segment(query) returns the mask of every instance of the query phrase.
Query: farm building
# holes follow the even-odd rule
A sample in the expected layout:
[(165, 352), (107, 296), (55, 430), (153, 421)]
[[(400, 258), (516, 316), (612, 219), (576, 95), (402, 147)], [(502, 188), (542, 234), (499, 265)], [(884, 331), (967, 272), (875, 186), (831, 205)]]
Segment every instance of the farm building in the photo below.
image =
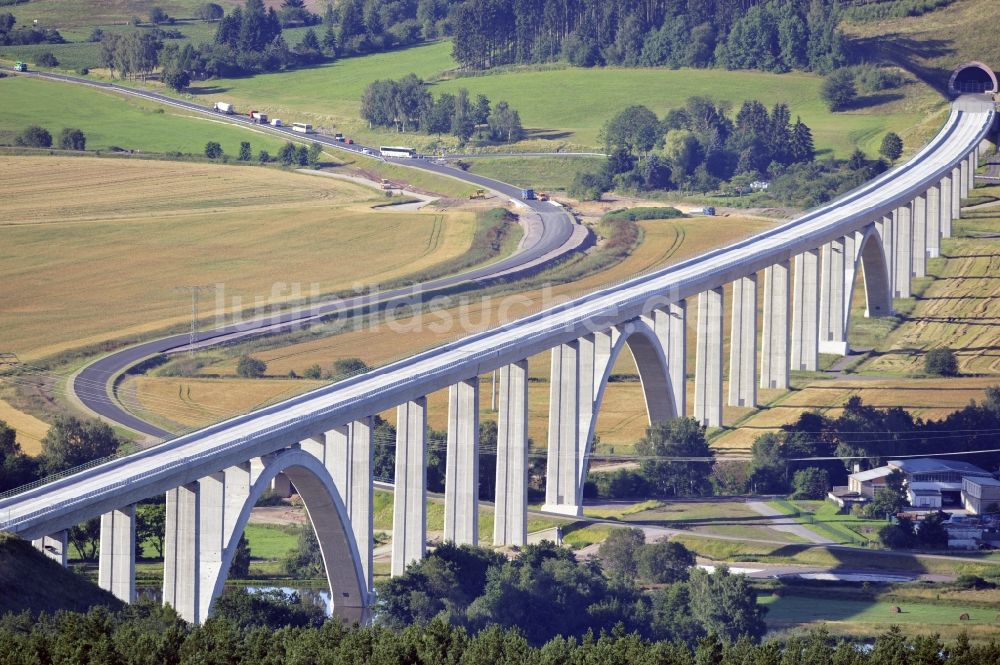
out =
[(1000, 507), (1000, 480), (992, 478), (974, 477), (963, 478), (962, 493), (963, 504), (967, 512), (974, 514), (981, 514), (989, 511), (993, 503)]
[(913, 507), (931, 509), (946, 506), (963, 506), (963, 483), (966, 478), (994, 480), (990, 473), (968, 462), (930, 458), (917, 458), (902, 460), (891, 460), (884, 466), (854, 473), (849, 476), (848, 490), (860, 497), (873, 498), (877, 489), (885, 486), (887, 477), (896, 471), (902, 472), (909, 502)]

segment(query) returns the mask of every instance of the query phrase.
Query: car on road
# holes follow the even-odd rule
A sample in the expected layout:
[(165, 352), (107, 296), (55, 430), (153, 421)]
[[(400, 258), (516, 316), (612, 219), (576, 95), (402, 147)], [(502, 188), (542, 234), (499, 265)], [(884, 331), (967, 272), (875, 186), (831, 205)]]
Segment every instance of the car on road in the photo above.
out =
[(347, 140), (346, 138), (346, 143), (349, 145), (353, 145), (354, 143), (353, 139), (348, 138)]
[(343, 134), (338, 132), (334, 136), (334, 140), (340, 142), (344, 142), (345, 139)]
[(374, 155), (374, 151), (368, 148), (363, 148), (361, 152), (366, 155)]
[(14, 71), (19, 72), (28, 72), (28, 66), (27, 62), (17, 61), (14, 67)]

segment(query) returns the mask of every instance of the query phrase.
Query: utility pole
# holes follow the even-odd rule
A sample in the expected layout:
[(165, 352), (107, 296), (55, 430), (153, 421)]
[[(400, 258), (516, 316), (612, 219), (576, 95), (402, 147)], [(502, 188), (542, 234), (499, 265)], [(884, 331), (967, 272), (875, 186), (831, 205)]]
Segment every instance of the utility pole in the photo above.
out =
[(191, 295), (191, 321), (189, 335), (189, 353), (194, 353), (193, 346), (196, 340), (199, 300), (200, 293), (204, 291), (210, 291), (214, 292), (215, 285), (182, 285), (174, 287), (174, 292), (189, 292)]

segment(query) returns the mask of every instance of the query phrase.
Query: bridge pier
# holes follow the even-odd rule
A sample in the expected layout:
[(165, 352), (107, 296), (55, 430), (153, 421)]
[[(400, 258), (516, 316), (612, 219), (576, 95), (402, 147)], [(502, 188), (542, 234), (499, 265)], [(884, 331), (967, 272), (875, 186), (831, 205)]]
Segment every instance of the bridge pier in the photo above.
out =
[(65, 568), (68, 561), (68, 533), (65, 529), (52, 534), (31, 540), (33, 547), (47, 557)]
[(818, 370), (819, 336), (818, 322), (819, 314), (819, 264), (819, 254), (817, 250), (809, 250), (796, 256), (794, 260), (795, 267), (793, 281), (793, 308), (791, 346), (791, 370), (814, 371)]
[(845, 291), (845, 258), (846, 254), (845, 239), (841, 237), (823, 245), (821, 249), (821, 267), (819, 334), (818, 352), (840, 355), (846, 355), (847, 347), (844, 325)]
[(694, 418), (702, 425), (708, 427), (720, 427), (723, 422), (722, 384), (723, 360), (723, 287), (718, 287), (699, 294), (697, 328), (696, 353)]
[(408, 565), (423, 558), (426, 550), (426, 462), (427, 406), (426, 397), (420, 397), (397, 406), (394, 503), (391, 575), (396, 576), (403, 574)]
[(895, 253), (893, 264), (895, 272), (894, 283), (894, 297), (907, 298), (911, 297), (912, 255), (912, 224), (911, 209), (910, 204), (897, 208), (895, 215), (893, 248)]
[(912, 205), (913, 210), (912, 219), (912, 276), (919, 278), (926, 276), (927, 240), (927, 194), (923, 193), (915, 198)]
[(926, 252), (928, 258), (935, 258), (939, 256), (940, 250), (941, 227), (942, 223), (942, 188), (941, 183), (932, 186), (927, 192), (927, 214), (926, 237)]
[(135, 601), (135, 552), (136, 548), (135, 525), (136, 508), (134, 504), (124, 508), (111, 511), (101, 516), (98, 583), (100, 587), (124, 602), (131, 603)]
[(895, 237), (894, 224), (895, 210), (891, 215), (887, 215), (878, 220), (874, 223), (875, 229), (880, 238), (884, 259), (890, 299), (895, 295), (895, 262), (896, 256), (894, 248)]
[(578, 452), (580, 402), (580, 362), (581, 350), (579, 341), (572, 341), (553, 348), (551, 354), (550, 396), (545, 504), (543, 511), (576, 516), (582, 513), (578, 482), (581, 459)]
[(786, 260), (765, 268), (764, 275), (763, 323), (761, 349), (760, 388), (788, 389), (789, 384), (789, 345), (790, 323), (789, 312), (790, 266)]
[[(963, 197), (963, 191), (961, 181), (961, 168), (957, 166), (952, 169), (952, 177), (951, 216), (952, 220), (958, 220), (961, 216), (961, 201)], [(949, 224), (949, 238), (951, 228)]]
[(166, 525), (164, 547), (163, 603), (172, 606), (182, 618), (191, 623), (201, 623), (199, 596), (201, 576), (199, 570), (200, 530), (200, 486), (197, 481), (166, 491)]
[(959, 165), (960, 175), (960, 180), (961, 198), (966, 199), (971, 191), (970, 182), (970, 161), (968, 157), (962, 159)]
[(479, 435), (479, 376), (452, 385), (449, 389), (449, 407), (447, 437), (444, 528), (444, 540), (453, 542), (458, 545), (478, 545)]
[(757, 309), (757, 278), (755, 274), (733, 281), (728, 402), (730, 406), (752, 407), (756, 405), (757, 397), (756, 365)]
[(528, 364), (527, 359), (500, 367), (500, 385), (496, 472), (496, 485), (493, 545), (525, 545), (527, 538), (528, 403)]
[(669, 304), (666, 310), (669, 318), (668, 325), (668, 340), (666, 351), (667, 369), (671, 384), (671, 389), (677, 417), (683, 417), (687, 415), (686, 402), (687, 316), (687, 300), (679, 300), (678, 302)]
[(950, 174), (943, 177), (941, 183), (941, 195), (940, 199), (941, 203), (940, 212), (940, 238), (950, 238), (951, 234), (952, 220), (954, 216), (953, 211), (952, 200), (954, 189), (952, 185), (952, 178)]

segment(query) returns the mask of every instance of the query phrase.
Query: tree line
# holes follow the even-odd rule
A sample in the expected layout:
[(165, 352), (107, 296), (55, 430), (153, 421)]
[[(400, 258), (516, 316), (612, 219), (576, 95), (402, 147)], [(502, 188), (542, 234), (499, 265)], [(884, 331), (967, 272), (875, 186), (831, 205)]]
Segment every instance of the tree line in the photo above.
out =
[(757, 69), (780, 72), (799, 69), (827, 72), (846, 62), (844, 39), (837, 27), (840, 19), (836, 0), (791, 0), (779, 3), (762, 0), (648, 0), (640, 3), (606, 2), (599, 0), (467, 0), (453, 7), (449, 15), (453, 40), (453, 57), (465, 68), (486, 69), (502, 65), (549, 62), (562, 59), (579, 66), (611, 65), (618, 66), (718, 67), (730, 69)]
[(447, 134), (456, 136), (463, 145), (476, 133), (483, 138), (500, 142), (516, 142), (523, 137), (524, 132), (518, 111), (511, 108), (507, 102), (501, 101), (494, 106), (485, 95), (478, 95), (474, 101), (466, 88), (460, 88), (456, 94), (442, 93), (435, 98), (423, 80), (411, 73), (398, 80), (376, 80), (369, 84), (362, 93), (360, 114), (371, 126), (387, 127), (400, 132), (419, 131), (429, 134)]
[(40, 663), (100, 662), (109, 665), (164, 665), (206, 663), (248, 664), (275, 663), (347, 663), (435, 665), (567, 665), (571, 663), (600, 663), (606, 665), (704, 665), (720, 663), (839, 665), (993, 665), (1000, 660), (1000, 643), (971, 644), (964, 632), (953, 642), (945, 643), (936, 635), (910, 637), (894, 626), (866, 643), (834, 638), (822, 630), (757, 644), (747, 638), (728, 642), (713, 633), (692, 646), (680, 641), (652, 641), (618, 627), (579, 638), (556, 637), (541, 645), (532, 645), (521, 631), (494, 626), (474, 634), (441, 618), (400, 630), (380, 626), (347, 626), (335, 620), (320, 622), (315, 613), (275, 595), (238, 591), (220, 598), (217, 614), (200, 626), (187, 625), (172, 609), (143, 601), (114, 612), (100, 605), (85, 613), (63, 612), (33, 616), (27, 612), (0, 617), (0, 664), (25, 665)]
[(49, 28), (23, 27), (15, 27), (16, 19), (14, 15), (8, 12), (2, 12), (0, 16), (0, 45), (29, 45), (43, 43), (62, 44), (66, 41), (57, 30)]
[(745, 185), (754, 180), (775, 177), (793, 165), (811, 162), (816, 154), (811, 129), (798, 117), (793, 123), (788, 105), (779, 102), (770, 111), (757, 100), (745, 101), (732, 118), (726, 106), (704, 97), (691, 97), (683, 107), (670, 110), (662, 119), (646, 107), (637, 105), (628, 107), (609, 120), (603, 127), (602, 136), (609, 158), (600, 171), (579, 173), (570, 192), (580, 198), (598, 198), (607, 190), (637, 190), (676, 189), (712, 191), (731, 179)]

